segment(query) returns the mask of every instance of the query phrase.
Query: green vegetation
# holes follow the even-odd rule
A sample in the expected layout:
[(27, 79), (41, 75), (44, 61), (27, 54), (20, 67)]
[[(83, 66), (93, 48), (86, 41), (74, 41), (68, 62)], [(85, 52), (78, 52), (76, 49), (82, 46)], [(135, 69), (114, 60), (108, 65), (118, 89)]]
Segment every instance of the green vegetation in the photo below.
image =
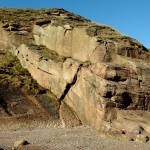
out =
[(97, 36), (103, 38), (104, 38), (119, 37), (123, 35), (114, 29), (108, 26), (104, 25), (93, 25), (86, 29), (88, 35), (91, 36)]
[[(14, 116), (12, 117), (18, 116), (21, 114), (29, 116), (28, 112), (32, 109), (34, 114), (33, 115), (34, 116), (40, 112), (43, 114), (43, 109), (45, 109), (54, 119), (58, 119), (59, 117), (59, 103), (57, 99), (54, 94), (52, 94), (50, 90), (45, 89), (38, 85), (38, 83), (34, 80), (26, 69), (22, 68), (22, 67), (18, 59), (9, 52), (7, 51), (1, 51), (0, 49), (0, 100), (2, 100), (2, 102), (0, 106), (0, 108), (4, 109), (7, 114), (9, 117)], [(4, 114), (0, 112), (0, 116)], [(38, 106), (41, 105), (42, 109)], [(45, 114), (44, 112), (44, 116), (49, 114)], [(15, 104), (16, 105), (11, 105), (11, 104)], [(30, 114), (32, 117), (32, 113)]]
[[(82, 25), (84, 24), (88, 24), (90, 21), (80, 16), (69, 12), (62, 9), (15, 9), (7, 8), (9, 9), (0, 8), (0, 20), (4, 25), (3, 27), (7, 29), (11, 26), (12, 31), (19, 31), (23, 28), (28, 28), (28, 32), (32, 30), (32, 25), (35, 24), (39, 24), (43, 25), (48, 23), (52, 21), (50, 20), (53, 20), (53, 25), (57, 26), (59, 25), (63, 25), (67, 23), (75, 25), (79, 23)], [(41, 24), (41, 21), (42, 22), (44, 23)], [(40, 21), (40, 24), (39, 23)]]
[(12, 56), (13, 55), (9, 52), (1, 52), (0, 55), (0, 71), (1, 69), (0, 76), (0, 84), (7, 84), (9, 86), (13, 86), (17, 88), (23, 88), (27, 90), (29, 92), (36, 95), (37, 94), (42, 92), (46, 90), (44, 89), (38, 85), (36, 81), (34, 80), (26, 69), (22, 68), (22, 67), (19, 61), (16, 57)]
[(48, 59), (52, 60), (56, 62), (64, 62), (66, 58), (63, 56), (59, 55), (54, 51), (50, 50), (44, 46), (40, 45), (37, 45), (31, 44), (27, 46), (31, 47), (29, 48), (35, 52), (37, 52), (39, 55), (40, 53), (41, 59), (49, 60)]

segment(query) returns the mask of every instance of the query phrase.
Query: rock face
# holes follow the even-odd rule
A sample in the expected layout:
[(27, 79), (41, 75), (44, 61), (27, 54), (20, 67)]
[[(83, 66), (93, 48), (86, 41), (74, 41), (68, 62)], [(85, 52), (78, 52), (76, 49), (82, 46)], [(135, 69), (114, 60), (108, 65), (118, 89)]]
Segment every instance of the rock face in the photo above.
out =
[[(90, 21), (61, 9), (35, 10), (26, 9), (22, 10), (18, 10), (10, 9), (6, 10), (0, 9), (0, 16), (1, 20), (0, 29), (0, 49), (9, 49), (13, 54), (17, 56), (24, 68), (28, 69), (34, 79), (42, 86), (50, 90), (57, 98), (68, 106), (75, 113), (82, 123), (91, 125), (98, 130), (109, 131), (116, 131), (120, 132), (123, 129), (127, 131), (130, 131), (138, 125), (141, 125), (146, 131), (150, 133), (149, 121), (150, 113), (150, 55), (147, 49), (137, 41), (121, 34), (115, 30), (107, 26), (94, 24)], [(24, 15), (30, 13), (31, 17), (24, 19)], [(15, 14), (11, 18), (9, 13)], [(13, 23), (17, 20), (17, 24)], [(19, 17), (18, 19), (18, 14), (20, 11)]]

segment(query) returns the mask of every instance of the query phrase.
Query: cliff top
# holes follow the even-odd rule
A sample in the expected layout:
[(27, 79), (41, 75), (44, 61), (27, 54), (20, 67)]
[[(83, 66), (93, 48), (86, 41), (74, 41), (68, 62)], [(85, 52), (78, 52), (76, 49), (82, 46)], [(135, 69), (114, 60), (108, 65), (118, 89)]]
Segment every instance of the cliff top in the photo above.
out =
[(80, 26), (88, 25), (91, 21), (84, 18), (78, 15), (76, 15), (67, 11), (63, 9), (12, 9), (14, 8), (5, 9), (1, 8), (3, 9), (0, 9), (0, 21), (5, 24), (8, 23), (12, 25), (15, 24), (14, 26), (14, 28), (16, 24), (16, 28), (20, 28), (23, 26), (27, 26), (27, 27), (32, 25), (33, 24), (43, 25), (46, 24), (51, 23), (54, 25), (60, 25), (68, 23), (74, 25), (82, 25)]
[(81, 16), (67, 11), (63, 9), (55, 9), (57, 8), (51, 9), (17, 9), (11, 8), (5, 9), (7, 8), (1, 8), (0, 11), (0, 20), (3, 24), (3, 27), (7, 30), (9, 31), (11, 26), (11, 31), (18, 31), (22, 30), (26, 28), (27, 31), (31, 31), (32, 29), (32, 25), (34, 24), (42, 26), (46, 24), (50, 24), (56, 26), (62, 26), (68, 24), (73, 27), (87, 27), (87, 34), (91, 36), (100, 36), (104, 35), (104, 37), (122, 37), (122, 35), (117, 31), (108, 26), (104, 25), (101, 25), (94, 23), (91, 21)]

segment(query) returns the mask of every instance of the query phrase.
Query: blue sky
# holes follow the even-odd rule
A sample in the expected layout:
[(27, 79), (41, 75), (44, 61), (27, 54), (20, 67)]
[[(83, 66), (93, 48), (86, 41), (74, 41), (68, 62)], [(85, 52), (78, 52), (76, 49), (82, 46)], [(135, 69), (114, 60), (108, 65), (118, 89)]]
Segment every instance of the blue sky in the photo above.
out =
[(96, 22), (108, 25), (118, 30), (124, 34), (128, 35), (136, 39), (142, 43), (145, 46), (150, 48), (150, 0), (0, 0), (0, 7), (7, 7), (28, 8), (63, 8), (71, 11), (75, 13), (79, 14), (92, 20)]

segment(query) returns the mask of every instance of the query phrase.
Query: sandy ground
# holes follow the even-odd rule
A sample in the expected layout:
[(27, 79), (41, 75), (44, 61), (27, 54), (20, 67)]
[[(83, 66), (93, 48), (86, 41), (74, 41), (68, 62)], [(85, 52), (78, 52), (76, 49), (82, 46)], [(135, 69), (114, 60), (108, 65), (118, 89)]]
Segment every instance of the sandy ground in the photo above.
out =
[(4, 131), (0, 131), (0, 147), (5, 149), (6, 150), (10, 150), (14, 142), (21, 139), (24, 139), (28, 141), (32, 144), (41, 146), (45, 146), (50, 150), (150, 150), (150, 143), (145, 144), (133, 142), (120, 141), (109, 139), (105, 139), (99, 136), (94, 130), (89, 127), (85, 126), (81, 126), (74, 128), (70, 129), (58, 128), (44, 128), (28, 129), (14, 130)]

